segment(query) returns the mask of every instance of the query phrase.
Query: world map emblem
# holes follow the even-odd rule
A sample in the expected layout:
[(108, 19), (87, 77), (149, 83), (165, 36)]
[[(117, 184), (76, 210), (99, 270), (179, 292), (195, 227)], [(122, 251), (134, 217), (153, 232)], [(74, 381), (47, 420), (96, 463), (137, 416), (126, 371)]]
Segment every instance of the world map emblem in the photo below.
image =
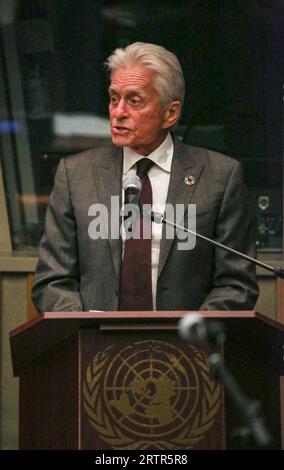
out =
[(212, 379), (205, 353), (190, 344), (181, 349), (167, 341), (138, 341), (120, 350), (112, 345), (97, 353), (88, 365), (83, 386), (83, 404), (90, 423), (102, 440), (113, 449), (137, 449), (142, 450), (191, 449), (202, 440), (214, 423), (221, 402), (221, 389), (219, 384)]

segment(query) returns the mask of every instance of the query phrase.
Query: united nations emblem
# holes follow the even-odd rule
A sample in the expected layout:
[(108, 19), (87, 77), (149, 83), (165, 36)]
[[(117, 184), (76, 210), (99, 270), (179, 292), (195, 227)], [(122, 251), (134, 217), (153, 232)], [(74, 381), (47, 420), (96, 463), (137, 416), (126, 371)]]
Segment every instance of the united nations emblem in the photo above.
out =
[(83, 403), (90, 423), (102, 439), (114, 449), (149, 449), (153, 450), (180, 449), (191, 449), (202, 440), (213, 424), (220, 404), (221, 392), (220, 385), (210, 378), (208, 362), (204, 353), (189, 344), (182, 350), (169, 343), (161, 341), (139, 341), (115, 353), (113, 345), (96, 354), (88, 366), (83, 386)]

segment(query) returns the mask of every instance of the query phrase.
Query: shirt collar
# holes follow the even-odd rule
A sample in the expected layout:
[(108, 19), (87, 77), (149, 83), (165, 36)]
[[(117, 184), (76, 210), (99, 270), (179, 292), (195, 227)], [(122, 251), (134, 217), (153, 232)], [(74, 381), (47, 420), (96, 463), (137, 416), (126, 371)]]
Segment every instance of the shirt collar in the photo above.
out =
[[(172, 159), (173, 153), (173, 141), (172, 137), (170, 133), (168, 133), (167, 136), (160, 146), (146, 157), (149, 158), (157, 165), (165, 171), (169, 173), (171, 168)], [(132, 149), (128, 147), (123, 148), (124, 161), (123, 170), (123, 174), (126, 174), (143, 156), (137, 153)]]

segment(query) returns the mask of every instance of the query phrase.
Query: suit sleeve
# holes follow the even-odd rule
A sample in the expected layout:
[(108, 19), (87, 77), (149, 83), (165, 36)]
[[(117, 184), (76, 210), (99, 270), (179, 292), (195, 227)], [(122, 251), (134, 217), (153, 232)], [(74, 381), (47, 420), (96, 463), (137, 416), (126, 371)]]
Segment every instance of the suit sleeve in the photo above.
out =
[[(254, 308), (258, 295), (255, 265), (251, 262), (220, 248), (214, 248), (214, 257), (213, 288), (200, 307), (200, 310), (245, 310)], [(228, 178), (217, 220), (215, 235), (215, 240), (246, 254), (255, 258), (255, 236), (253, 218), (248, 206), (247, 191), (240, 162), (236, 162)]]
[(39, 259), (36, 270), (35, 279), (32, 291), (32, 297), (35, 305), (39, 312), (50, 311), (82, 311), (82, 304), (79, 291), (80, 282), (76, 226), (70, 194), (65, 160), (63, 158), (60, 163), (57, 171), (53, 190), (50, 196), (49, 203), (46, 214), (45, 231), (40, 244), (39, 251)]

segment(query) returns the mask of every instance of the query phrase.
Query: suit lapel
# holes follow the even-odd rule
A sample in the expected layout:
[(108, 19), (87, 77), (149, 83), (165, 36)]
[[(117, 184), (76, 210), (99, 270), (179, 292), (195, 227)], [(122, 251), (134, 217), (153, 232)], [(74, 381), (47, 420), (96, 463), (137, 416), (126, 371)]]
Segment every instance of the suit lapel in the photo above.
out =
[[(176, 204), (183, 204), (186, 209), (192, 198), (198, 186), (198, 181), (203, 168), (203, 162), (198, 153), (192, 147), (186, 146), (176, 139), (175, 140), (174, 154), (171, 171), (171, 174), (167, 199), (167, 204), (171, 204), (175, 210)], [(173, 239), (166, 239), (166, 226), (164, 225), (163, 230), (163, 234), (160, 247), (160, 252), (158, 272), (158, 276), (159, 276), (165, 264), (170, 252), (173, 243)], [(188, 176), (193, 176), (195, 180), (193, 185), (186, 185), (184, 179)], [(174, 221), (178, 223), (180, 221)]]
[[(121, 206), (122, 176), (122, 170), (123, 158), (121, 149), (110, 147), (111, 148), (104, 149), (101, 155), (101, 158), (95, 161), (93, 165), (93, 176), (95, 183), (95, 187), (99, 202), (107, 208), (108, 218), (108, 239), (114, 270), (116, 276), (119, 280), (121, 264), (121, 252), (122, 248), (120, 236), (114, 238), (111, 233), (111, 216), (114, 216), (111, 204), (111, 196), (118, 196), (119, 200), (119, 208), (116, 209), (120, 211)], [(120, 216), (117, 221), (117, 214), (115, 214), (114, 222), (120, 224)]]
[[(98, 201), (106, 206), (109, 216), (109, 235), (108, 240), (115, 274), (119, 280), (120, 275), (122, 248), (121, 237), (114, 239), (110, 234), (111, 196), (119, 196), (119, 211), (121, 207), (122, 177), (122, 172), (123, 158), (121, 149), (110, 147), (101, 152), (100, 158), (95, 160), (93, 164), (93, 177), (98, 198)], [(192, 198), (192, 197), (198, 186), (198, 181), (203, 168), (203, 163), (202, 158), (197, 151), (190, 147), (186, 146), (176, 139), (168, 193), (167, 198), (167, 204), (171, 204), (175, 208), (176, 204), (184, 204), (186, 209)], [(163, 230), (163, 237), (161, 241), (158, 274), (159, 276), (165, 264), (173, 243), (173, 239), (166, 239), (166, 228), (164, 225)], [(184, 178), (189, 175), (194, 176), (196, 182), (191, 186), (187, 186), (184, 181)]]

